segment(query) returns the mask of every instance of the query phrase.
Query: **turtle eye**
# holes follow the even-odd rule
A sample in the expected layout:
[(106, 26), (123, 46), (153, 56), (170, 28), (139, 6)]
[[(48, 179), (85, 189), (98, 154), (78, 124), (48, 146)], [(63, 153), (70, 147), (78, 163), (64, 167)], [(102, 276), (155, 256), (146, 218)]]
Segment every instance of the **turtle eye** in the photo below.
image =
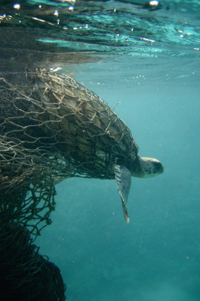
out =
[(159, 173), (163, 173), (164, 169), (164, 168), (161, 162), (157, 161), (155, 163), (154, 161), (154, 166), (153, 173), (155, 174)]

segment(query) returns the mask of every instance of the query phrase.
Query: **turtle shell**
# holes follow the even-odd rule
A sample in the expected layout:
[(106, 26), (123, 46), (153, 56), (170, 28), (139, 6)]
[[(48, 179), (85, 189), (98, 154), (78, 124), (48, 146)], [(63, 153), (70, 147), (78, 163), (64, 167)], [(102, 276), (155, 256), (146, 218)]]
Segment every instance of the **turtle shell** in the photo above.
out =
[[(138, 148), (134, 140), (128, 127), (101, 98), (71, 77), (66, 75), (59, 75), (54, 72), (48, 72), (45, 70), (36, 70), (24, 74), (24, 81), (19, 85), (13, 85), (4, 79), (1, 82), (1, 115), (0, 119), (3, 139), (4, 143), (8, 143), (12, 141), (15, 153), (24, 156), (24, 161), (26, 166), (31, 165), (33, 161), (37, 166), (45, 164), (45, 168), (49, 167), (56, 174), (53, 178), (61, 179), (76, 176), (109, 179), (115, 178), (113, 166), (116, 160), (128, 168), (137, 156)], [(30, 170), (31, 174), (33, 170), (31, 166)], [(15, 154), (15, 163), (17, 157)]]
[(54, 146), (57, 152), (61, 153), (73, 167), (77, 174), (97, 178), (114, 178), (113, 164), (117, 160), (123, 163), (128, 168), (138, 154), (138, 148), (127, 125), (115, 113), (101, 98), (71, 77), (64, 75), (58, 75), (54, 73), (49, 73), (43, 70), (33, 75), (32, 79), (35, 83), (31, 97), (40, 101), (43, 108), (42, 113), (37, 114), (37, 118), (44, 122), (44, 130), (47, 135), (54, 136)]
[(52, 223), (49, 217), (55, 206), (55, 184), (68, 177), (85, 177), (107, 179), (115, 179), (114, 163), (121, 163), (129, 169), (136, 160), (138, 148), (127, 126), (102, 99), (72, 78), (68, 76), (42, 70), (38, 70), (15, 75), (15, 82), (9, 76), (0, 78), (0, 145), (1, 149), (0, 156), (0, 191), (1, 199), (0, 222), (5, 223), (16, 220), (21, 222), (24, 226), (29, 226), (33, 234), (38, 235), (40, 230), (46, 225)]

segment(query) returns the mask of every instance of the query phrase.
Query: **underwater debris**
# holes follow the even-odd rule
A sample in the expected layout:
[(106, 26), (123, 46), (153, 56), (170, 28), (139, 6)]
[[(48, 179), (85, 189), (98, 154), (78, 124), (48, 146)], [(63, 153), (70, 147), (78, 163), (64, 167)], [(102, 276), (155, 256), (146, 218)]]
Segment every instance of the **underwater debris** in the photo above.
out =
[(65, 301), (65, 288), (59, 268), (49, 260), (38, 253), (39, 248), (33, 244), (29, 231), (25, 227), (15, 223), (10, 223), (6, 225), (0, 225), (0, 265), (1, 269), (0, 276), (0, 295), (2, 301), (12, 300), (19, 301), (61, 301)]

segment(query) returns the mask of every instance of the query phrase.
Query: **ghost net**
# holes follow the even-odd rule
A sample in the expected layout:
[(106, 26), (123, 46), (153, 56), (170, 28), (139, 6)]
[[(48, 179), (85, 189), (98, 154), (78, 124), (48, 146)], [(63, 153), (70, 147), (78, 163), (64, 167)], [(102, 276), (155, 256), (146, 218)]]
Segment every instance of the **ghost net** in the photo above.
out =
[(17, 221), (30, 228), (32, 233), (38, 235), (41, 227), (51, 223), (50, 216), (55, 207), (55, 190), (54, 185), (65, 178), (75, 176), (108, 179), (114, 179), (114, 172), (112, 166), (116, 159), (123, 161), (125, 165), (129, 166), (137, 153), (138, 149), (127, 126), (110, 108), (107, 104), (94, 93), (70, 77), (49, 72), (45, 70), (37, 70), (33, 72), (26, 72), (22, 78), (19, 74), (19, 83), (12, 84), (6, 76), (0, 80), (0, 144), (1, 148), (0, 157), (0, 190), (1, 194), (0, 221), (6, 223), (11, 220)]
[[(16, 256), (16, 270), (12, 267), (13, 273), (21, 273), (21, 269), (31, 267), (32, 258), (40, 271), (42, 263), (44, 272), (51, 267), (55, 282), (58, 280), (58, 286), (63, 293), (64, 287), (61, 278), (57, 278), (58, 272), (51, 263), (44, 263), (28, 236), (27, 231), (36, 237), (45, 226), (51, 223), (50, 214), (55, 208), (55, 184), (66, 178), (75, 176), (108, 179), (114, 179), (112, 164), (117, 159), (129, 164), (137, 153), (137, 147), (128, 128), (122, 120), (112, 111), (108, 105), (95, 94), (70, 77), (49, 72), (45, 70), (36, 70), (20, 74), (8, 74), (0, 78), (0, 226), (2, 230), (0, 250), (2, 257), (9, 261), (8, 257), (4, 256), (4, 249), (15, 249), (13, 241), (22, 253), (24, 249), (30, 250), (30, 257), (24, 257), (25, 262), (20, 265)], [(27, 275), (23, 276), (20, 283), (16, 284), (17, 288), (29, 279), (31, 281)], [(64, 295), (51, 300), (65, 300)], [(5, 276), (9, 280), (9, 275)], [(19, 232), (22, 236), (20, 239)]]

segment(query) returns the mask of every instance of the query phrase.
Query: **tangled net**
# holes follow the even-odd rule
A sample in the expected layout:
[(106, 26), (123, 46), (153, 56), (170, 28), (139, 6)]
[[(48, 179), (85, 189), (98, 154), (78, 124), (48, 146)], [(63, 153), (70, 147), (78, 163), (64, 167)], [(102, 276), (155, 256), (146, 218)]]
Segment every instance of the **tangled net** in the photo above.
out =
[(38, 300), (59, 301), (64, 300), (64, 285), (58, 268), (38, 254), (38, 249), (32, 242), (30, 235), (39, 235), (42, 228), (51, 223), (50, 214), (55, 208), (55, 184), (69, 177), (87, 177), (107, 179), (114, 179), (113, 163), (116, 159), (128, 165), (132, 162), (138, 151), (137, 147), (127, 126), (98, 96), (70, 77), (49, 72), (45, 70), (37, 70), (32, 72), (6, 75), (0, 79), (0, 231), (0, 290), (3, 295), (4, 300)]
[(18, 301), (34, 301), (38, 300), (47, 301), (64, 301), (65, 299), (64, 295), (65, 289), (59, 269), (45, 258), (38, 254), (38, 250), (39, 248), (32, 244), (32, 240), (29, 232), (26, 228), (15, 223), (11, 223), (0, 227), (0, 265), (1, 269), (0, 274), (0, 295), (2, 301), (9, 301), (13, 300)]
[(38, 70), (25, 73), (23, 77), (15, 74), (15, 78), (19, 77), (20, 83), (11, 84), (6, 76), (0, 79), (0, 191), (1, 198), (0, 207), (0, 223), (7, 223), (11, 221), (16, 221), (31, 229), (31, 233), (38, 235), (40, 230), (46, 225), (51, 223), (50, 216), (55, 207), (55, 190), (54, 185), (65, 178), (76, 176), (109, 179), (115, 178), (112, 166), (116, 156), (128, 165), (133, 159), (133, 155), (137, 153), (137, 147), (127, 126), (98, 96), (70, 77), (43, 70)]

